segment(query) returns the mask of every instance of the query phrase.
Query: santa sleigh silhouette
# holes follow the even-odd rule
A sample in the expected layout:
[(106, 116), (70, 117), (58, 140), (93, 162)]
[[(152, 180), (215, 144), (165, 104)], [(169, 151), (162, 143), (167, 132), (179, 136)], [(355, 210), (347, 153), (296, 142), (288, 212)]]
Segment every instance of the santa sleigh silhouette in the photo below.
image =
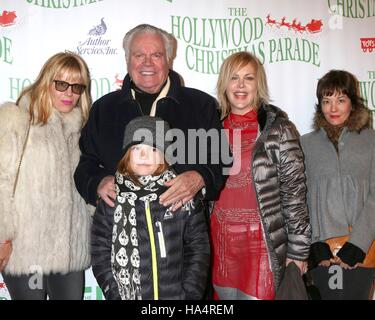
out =
[(14, 21), (17, 16), (16, 15), (15, 11), (10, 11), (12, 12), (7, 11), (3, 11), (3, 12), (0, 16), (0, 26), (4, 27), (12, 25), (15, 23)]
[(321, 31), (323, 25), (322, 20), (317, 20), (313, 19), (307, 24), (306, 25), (306, 30), (311, 33), (316, 33)]
[(270, 26), (271, 27), (275, 26), (278, 28), (286, 28), (289, 30), (293, 30), (300, 33), (306, 32), (311, 33), (317, 33), (322, 31), (322, 27), (323, 25), (322, 20), (319, 20), (311, 19), (311, 21), (305, 25), (301, 25), (301, 22), (298, 22), (296, 17), (293, 19), (292, 23), (286, 21), (286, 17), (283, 17), (280, 22), (275, 19), (271, 18), (270, 14), (269, 13), (266, 17), (266, 25)]

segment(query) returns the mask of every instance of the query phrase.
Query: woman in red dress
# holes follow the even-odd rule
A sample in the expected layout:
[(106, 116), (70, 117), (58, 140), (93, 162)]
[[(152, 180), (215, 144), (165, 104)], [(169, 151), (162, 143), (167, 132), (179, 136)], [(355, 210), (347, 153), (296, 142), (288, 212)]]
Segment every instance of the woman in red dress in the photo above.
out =
[(268, 104), (268, 90), (264, 68), (256, 57), (247, 52), (238, 52), (225, 59), (221, 68), (217, 87), (221, 116), (233, 152), (234, 162), (228, 179), (219, 199), (215, 204), (211, 218), (211, 236), (213, 252), (213, 277), (214, 299), (273, 299), (287, 264), (294, 261), (303, 273), (305, 269), (309, 250), (311, 231), (306, 204), (306, 194), (303, 156), (298, 140), (299, 134), (284, 112), (275, 106)]

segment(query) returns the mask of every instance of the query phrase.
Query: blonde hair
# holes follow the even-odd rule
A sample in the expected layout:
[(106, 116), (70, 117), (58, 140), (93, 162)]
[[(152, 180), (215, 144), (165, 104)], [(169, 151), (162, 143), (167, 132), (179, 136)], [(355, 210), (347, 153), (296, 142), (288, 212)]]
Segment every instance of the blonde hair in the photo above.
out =
[[(126, 152), (125, 154), (119, 162), (117, 167), (117, 171), (121, 174), (130, 178), (135, 184), (140, 185), (137, 175), (134, 172), (131, 167), (130, 160), (130, 156), (133, 148), (129, 148)], [(164, 162), (160, 164), (152, 175), (156, 176), (161, 174), (169, 168), (169, 164), (167, 162), (165, 158), (164, 157)]]
[(254, 103), (257, 109), (258, 109), (261, 104), (268, 104), (269, 98), (268, 88), (266, 74), (263, 66), (260, 62), (258, 58), (254, 55), (248, 52), (238, 52), (231, 55), (225, 59), (221, 66), (219, 75), (217, 83), (217, 96), (219, 101), (219, 105), (221, 117), (222, 120), (229, 114), (231, 109), (230, 104), (226, 92), (227, 87), (230, 80), (234, 74), (244, 67), (250, 64), (255, 68), (256, 72), (257, 88), (257, 94)]
[(68, 78), (80, 78), (80, 83), (86, 86), (84, 91), (81, 95), (77, 105), (82, 111), (83, 120), (82, 127), (87, 120), (92, 101), (90, 91), (90, 75), (88, 67), (85, 61), (78, 55), (72, 52), (61, 52), (54, 55), (47, 60), (40, 71), (35, 82), (23, 90), (15, 103), (18, 105), (23, 96), (28, 95), (30, 96), (30, 104), (29, 111), (31, 119), (34, 124), (46, 124), (53, 110), (53, 104), (50, 92), (50, 88), (54, 80), (59, 76), (68, 75)]

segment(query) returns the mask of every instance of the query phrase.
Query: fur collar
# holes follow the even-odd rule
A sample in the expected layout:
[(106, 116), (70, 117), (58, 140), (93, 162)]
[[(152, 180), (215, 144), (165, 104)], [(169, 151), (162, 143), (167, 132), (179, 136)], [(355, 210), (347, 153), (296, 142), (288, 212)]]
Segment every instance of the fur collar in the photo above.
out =
[(355, 132), (360, 133), (361, 130), (370, 127), (370, 112), (367, 108), (363, 107), (358, 107), (351, 111), (349, 118), (340, 126), (334, 126), (329, 123), (325, 118), (323, 113), (319, 111), (315, 112), (313, 125), (315, 130), (324, 129), (329, 139), (333, 144), (337, 152), (338, 150), (338, 142), (342, 133), (343, 129), (346, 128), (350, 132)]
[[(64, 132), (64, 136), (68, 136), (73, 133), (77, 133), (81, 130), (83, 123), (82, 113), (80, 108), (76, 107), (71, 112), (67, 113), (60, 113), (57, 109), (53, 108), (52, 112), (47, 124), (55, 124), (59, 122), (63, 123)], [(28, 95), (22, 98), (19, 103), (20, 109), (29, 112), (30, 99)]]
[[(348, 131), (354, 131), (359, 132), (364, 129), (370, 127), (370, 112), (368, 108), (362, 107), (356, 107), (351, 113), (349, 117), (342, 127), (347, 127)], [(313, 129), (318, 130), (323, 127), (327, 132), (331, 130), (336, 131), (337, 129), (333, 128), (333, 126), (328, 123), (324, 116), (322, 112), (316, 111), (314, 116), (313, 125)]]

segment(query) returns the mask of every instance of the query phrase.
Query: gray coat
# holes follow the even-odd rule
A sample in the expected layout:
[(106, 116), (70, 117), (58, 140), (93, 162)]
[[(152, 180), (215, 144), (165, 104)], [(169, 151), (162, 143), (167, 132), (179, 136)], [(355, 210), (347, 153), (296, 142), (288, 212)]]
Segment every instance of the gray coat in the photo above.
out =
[(264, 231), (276, 288), (278, 288), (285, 269), (286, 258), (305, 261), (308, 257), (311, 238), (311, 230), (306, 203), (306, 192), (303, 156), (299, 141), (299, 135), (295, 127), (284, 112), (272, 105), (261, 106), (258, 112), (258, 119), (261, 132), (255, 144), (253, 155), (253, 178), (261, 215), (261, 220)]
[(329, 238), (347, 235), (349, 224), (354, 228), (348, 241), (361, 249), (366, 253), (375, 237), (375, 130), (365, 129), (358, 133), (354, 131), (350, 132), (345, 127), (339, 139), (337, 153), (332, 143), (328, 138), (325, 130), (321, 128), (301, 137), (301, 142), (306, 159), (306, 169), (308, 192), (308, 204), (313, 233), (312, 242), (324, 241)]

